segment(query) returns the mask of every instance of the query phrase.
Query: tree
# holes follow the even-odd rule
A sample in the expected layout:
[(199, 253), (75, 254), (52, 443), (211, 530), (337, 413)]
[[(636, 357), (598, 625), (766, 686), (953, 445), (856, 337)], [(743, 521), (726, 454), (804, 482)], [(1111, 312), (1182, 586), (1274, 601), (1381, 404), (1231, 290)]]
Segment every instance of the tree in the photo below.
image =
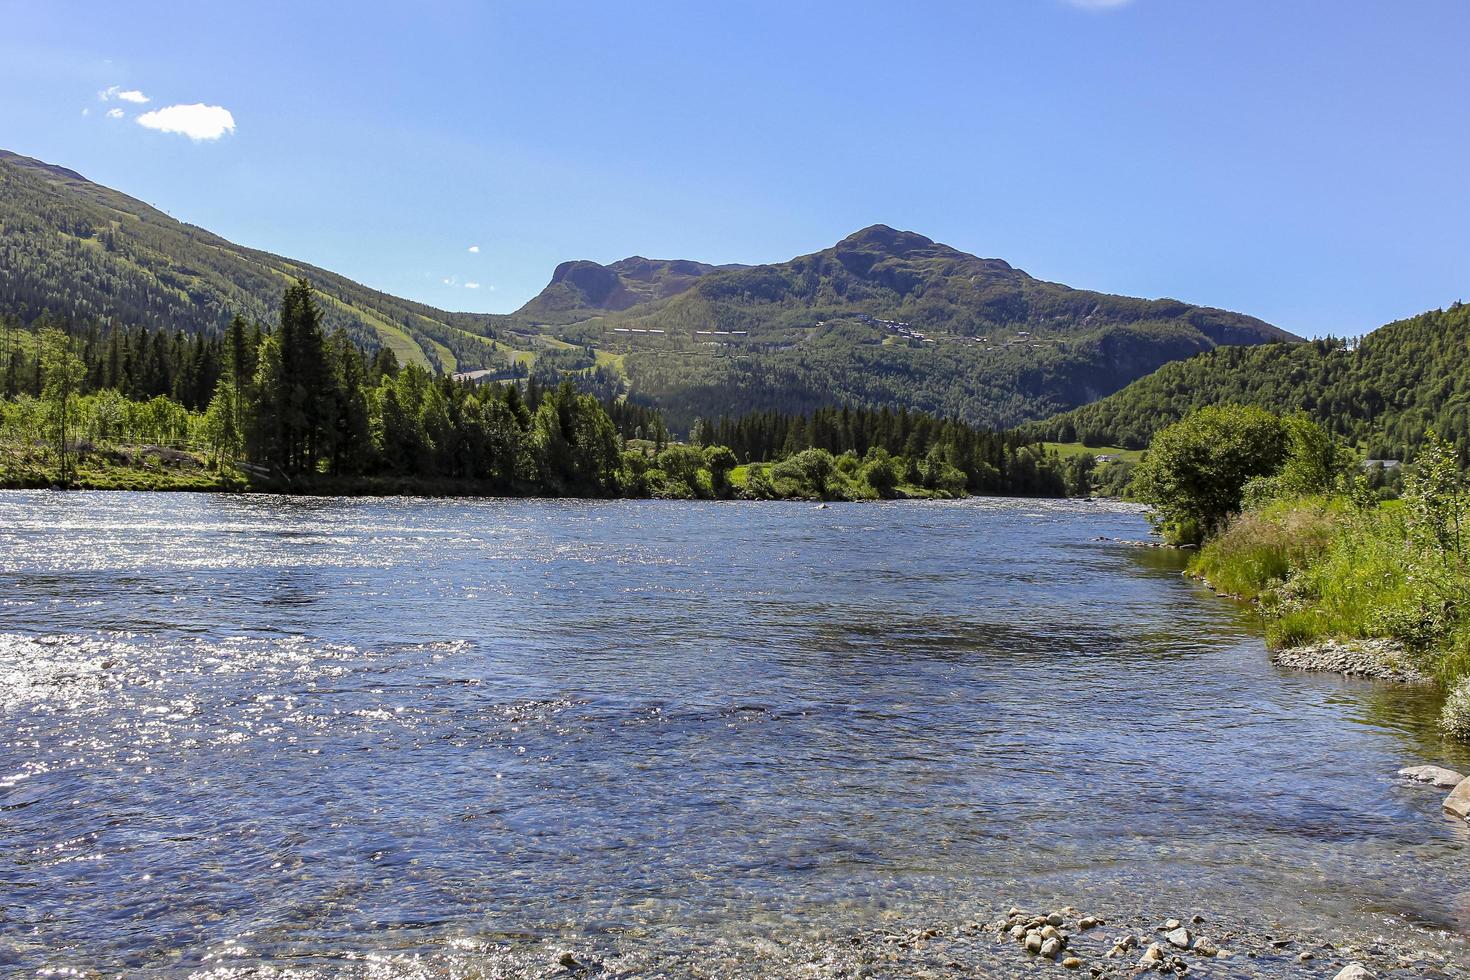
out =
[(884, 449), (880, 447), (870, 451), (866, 461), (860, 471), (860, 479), (880, 498), (889, 499), (894, 496), (900, 481), (901, 474), (891, 455)]
[(710, 445), (703, 451), (705, 465), (709, 472), (711, 486), (715, 496), (724, 497), (728, 495), (730, 488), (730, 474), (738, 462), (733, 452), (727, 447), (720, 445)]
[(795, 484), (798, 493), (824, 500), (829, 496), (831, 482), (836, 469), (835, 458), (826, 450), (814, 448), (804, 450), (775, 465), (770, 472), (775, 480), (787, 480)]
[(1405, 482), (1404, 499), (1410, 514), (1410, 528), (1415, 537), (1449, 561), (1463, 555), (1466, 525), (1470, 520), (1470, 491), (1462, 474), (1459, 457), (1454, 447), (1431, 429), (1415, 462), (1414, 472)]
[(74, 475), (69, 446), (71, 430), (76, 425), (75, 404), (80, 387), (86, 375), (86, 366), (75, 351), (72, 339), (67, 332), (53, 327), (45, 327), (38, 333), (39, 360), (43, 381), (41, 397), (45, 412), (48, 432), (54, 443), (58, 466), (58, 480), (63, 483), (69, 482)]
[(1230, 516), (1241, 509), (1243, 487), (1254, 477), (1272, 476), (1280, 469), (1287, 456), (1291, 438), (1281, 418), (1263, 409), (1236, 405), (1207, 407), (1162, 430), (1154, 439), (1145, 458), (1136, 470), (1133, 486), (1137, 498), (1153, 507), (1151, 518), (1170, 542), (1197, 543), (1218, 531)]

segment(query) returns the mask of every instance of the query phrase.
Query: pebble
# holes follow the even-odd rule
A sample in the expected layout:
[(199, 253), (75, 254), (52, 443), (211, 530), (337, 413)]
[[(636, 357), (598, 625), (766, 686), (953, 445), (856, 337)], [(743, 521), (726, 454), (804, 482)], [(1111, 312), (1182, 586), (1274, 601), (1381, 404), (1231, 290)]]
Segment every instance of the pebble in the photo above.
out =
[(1062, 961), (1062, 966), (1069, 969), (1078, 969), (1083, 965), (1081, 959), (1075, 956), (1069, 956)]
[(1049, 959), (1056, 959), (1060, 955), (1063, 948), (1061, 940), (1054, 938), (1046, 940), (1040, 949), (1040, 955)]
[(1166, 934), (1165, 939), (1173, 946), (1180, 949), (1188, 949), (1191, 944), (1191, 937), (1188, 931), (1182, 927), (1178, 927)]
[(1043, 940), (1039, 932), (1031, 932), (1026, 935), (1024, 945), (1028, 952), (1038, 953), (1042, 950)]
[(1091, 915), (1087, 915), (1080, 918), (1078, 922), (1078, 926), (1079, 930), (1087, 930), (1103, 924), (1103, 920)]
[(1377, 980), (1376, 976), (1359, 963), (1350, 964), (1337, 974), (1334, 980)]

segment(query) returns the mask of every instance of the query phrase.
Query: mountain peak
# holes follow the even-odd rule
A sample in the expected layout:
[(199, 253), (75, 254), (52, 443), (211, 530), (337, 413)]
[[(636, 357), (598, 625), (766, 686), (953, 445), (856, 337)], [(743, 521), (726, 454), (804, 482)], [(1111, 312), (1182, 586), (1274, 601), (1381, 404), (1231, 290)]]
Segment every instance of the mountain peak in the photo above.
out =
[(869, 250), (879, 250), (896, 255), (903, 255), (922, 249), (933, 248), (936, 243), (932, 240), (915, 232), (898, 230), (884, 224), (874, 224), (851, 234), (838, 243), (837, 248), (853, 248)]

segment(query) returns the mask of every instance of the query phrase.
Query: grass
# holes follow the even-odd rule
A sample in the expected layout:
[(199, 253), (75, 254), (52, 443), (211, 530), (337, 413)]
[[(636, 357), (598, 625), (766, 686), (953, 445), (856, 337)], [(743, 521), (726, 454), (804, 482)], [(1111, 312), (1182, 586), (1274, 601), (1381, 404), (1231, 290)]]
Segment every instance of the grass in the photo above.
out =
[[(75, 461), (75, 475), (66, 485), (73, 489), (106, 490), (232, 492), (248, 489), (248, 480), (236, 470), (214, 471), (198, 454), (171, 451), (159, 452), (153, 447), (126, 447), (94, 450), (80, 454)], [(0, 489), (41, 489), (59, 485), (55, 460), (50, 452), (37, 446), (0, 445)]]
[(1253, 600), (1266, 619), (1268, 644), (1279, 649), (1329, 639), (1385, 638), (1396, 641), (1420, 659), (1423, 666), (1448, 684), (1470, 673), (1470, 611), (1464, 600), (1470, 593), (1470, 568), (1461, 556), (1428, 545), (1415, 531), (1410, 510), (1397, 503), (1361, 510), (1345, 499), (1314, 497), (1274, 503), (1242, 515), (1203, 548), (1190, 567), (1217, 588)]
[(1087, 446), (1081, 443), (1042, 442), (1043, 449), (1056, 452), (1064, 457), (1080, 455), (1109, 455), (1117, 457), (1117, 461), (1138, 463), (1142, 458), (1144, 450), (1132, 450), (1114, 446)]

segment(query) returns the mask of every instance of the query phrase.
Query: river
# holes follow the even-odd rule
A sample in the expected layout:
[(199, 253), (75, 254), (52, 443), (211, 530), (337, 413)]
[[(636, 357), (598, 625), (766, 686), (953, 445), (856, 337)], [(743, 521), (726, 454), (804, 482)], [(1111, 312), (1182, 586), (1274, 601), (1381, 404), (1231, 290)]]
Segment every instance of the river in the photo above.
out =
[(153, 976), (510, 976), (555, 970), (559, 949), (621, 971), (773, 976), (838, 950), (852, 931), (923, 920), (949, 924), (1026, 903), (1065, 902), (1160, 916), (1182, 910), (1281, 930), (1396, 931), (1454, 960), (1470, 930), (1470, 832), (1439, 814), (1441, 792), (1403, 783), (1394, 771), (1414, 763), (1470, 764), (1435, 733), (1432, 691), (1273, 668), (1252, 614), (1181, 577), (1179, 555), (1103, 540), (1146, 536), (1142, 513), (1126, 504), (991, 499), (859, 505), (297, 498), (176, 494), (0, 492), (0, 971), (78, 970)]

